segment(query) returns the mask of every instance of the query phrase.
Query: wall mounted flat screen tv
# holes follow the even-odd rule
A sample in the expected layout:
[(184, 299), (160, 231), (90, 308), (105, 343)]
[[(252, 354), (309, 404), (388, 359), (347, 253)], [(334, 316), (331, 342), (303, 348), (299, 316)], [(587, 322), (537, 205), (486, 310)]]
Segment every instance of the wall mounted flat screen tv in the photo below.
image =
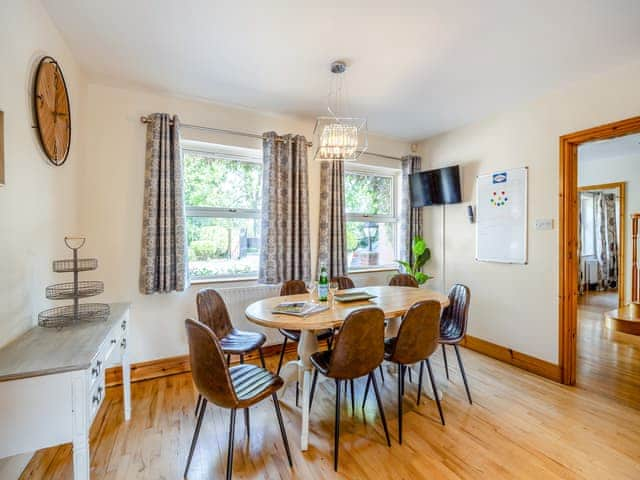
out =
[(462, 202), (460, 179), (460, 170), (458, 165), (449, 167), (421, 172), (416, 173), (409, 176), (409, 181), (411, 200), (411, 205), (413, 208), (433, 205), (458, 203)]

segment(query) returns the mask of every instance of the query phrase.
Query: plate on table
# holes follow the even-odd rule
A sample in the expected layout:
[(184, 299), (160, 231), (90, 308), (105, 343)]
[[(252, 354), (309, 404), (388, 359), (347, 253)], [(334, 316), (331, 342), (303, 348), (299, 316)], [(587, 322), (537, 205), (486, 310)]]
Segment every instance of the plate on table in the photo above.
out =
[(360, 291), (358, 292), (352, 292), (336, 293), (335, 298), (336, 301), (345, 303), (348, 302), (363, 301), (372, 299), (377, 297), (376, 296), (365, 291)]

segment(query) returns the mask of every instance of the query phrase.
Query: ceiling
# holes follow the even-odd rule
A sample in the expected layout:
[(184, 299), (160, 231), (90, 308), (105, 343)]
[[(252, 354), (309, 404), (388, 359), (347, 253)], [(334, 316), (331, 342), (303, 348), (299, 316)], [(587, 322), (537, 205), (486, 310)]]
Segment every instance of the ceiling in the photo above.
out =
[(252, 109), (313, 117), (325, 113), (330, 61), (345, 58), (350, 65), (347, 77), (352, 116), (368, 116), (369, 130), (414, 141), (474, 121), (538, 97), (545, 92), (640, 58), (640, 2), (636, 0), (411, 0), (327, 0), (320, 2), (269, 0), (226, 1), (202, 0), (113, 0), (97, 2), (82, 0), (41, 0), (84, 68), (94, 77), (108, 82), (120, 82)]
[(578, 150), (578, 156), (579, 162), (585, 162), (610, 159), (614, 158), (633, 157), (640, 157), (640, 134), (632, 134), (608, 140), (595, 141), (579, 145)]

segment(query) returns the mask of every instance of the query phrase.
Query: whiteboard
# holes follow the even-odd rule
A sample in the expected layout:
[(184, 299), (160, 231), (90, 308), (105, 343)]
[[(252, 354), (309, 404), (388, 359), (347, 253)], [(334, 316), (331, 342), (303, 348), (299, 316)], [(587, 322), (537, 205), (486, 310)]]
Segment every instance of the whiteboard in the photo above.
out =
[(476, 177), (476, 260), (480, 261), (493, 262), (527, 264), (527, 192), (528, 167), (497, 171)]

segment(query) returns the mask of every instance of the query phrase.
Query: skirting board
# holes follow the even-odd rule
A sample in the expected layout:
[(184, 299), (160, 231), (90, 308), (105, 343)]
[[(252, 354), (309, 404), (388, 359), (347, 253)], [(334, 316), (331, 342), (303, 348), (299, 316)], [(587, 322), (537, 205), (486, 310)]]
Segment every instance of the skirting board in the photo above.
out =
[(561, 382), (561, 371), (560, 366), (497, 344), (468, 335), (461, 341), (461, 345), (469, 349), (523, 369), (530, 372), (557, 382)]
[[(183, 373), (191, 371), (188, 354), (172, 357), (136, 363), (131, 364), (131, 382), (136, 382), (166, 376)], [(109, 368), (104, 372), (106, 376), (105, 381), (107, 387), (117, 386), (122, 384), (122, 371), (120, 366)], [(276, 344), (263, 347), (263, 353), (265, 357), (280, 355), (282, 344)], [(249, 361), (258, 360), (260, 355), (255, 351), (244, 356), (245, 360)], [(291, 353), (296, 351), (297, 347), (297, 343), (289, 342), (286, 348), (286, 353)], [(232, 356), (232, 363), (239, 363), (239, 356)]]

